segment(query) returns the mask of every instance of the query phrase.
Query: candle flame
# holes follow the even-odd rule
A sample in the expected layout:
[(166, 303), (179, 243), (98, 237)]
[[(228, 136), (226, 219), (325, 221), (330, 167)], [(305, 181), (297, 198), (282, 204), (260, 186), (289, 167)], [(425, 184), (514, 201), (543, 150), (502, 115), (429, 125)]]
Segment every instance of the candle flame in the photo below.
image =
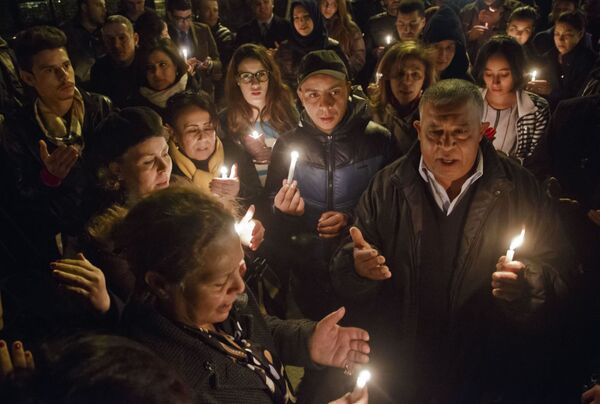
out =
[(256, 139), (261, 135), (257, 132), (259, 131), (254, 130), (253, 132), (252, 130), (251, 137), (255, 139)]
[(531, 73), (531, 80), (534, 81), (536, 80), (537, 72), (537, 70), (533, 70)]
[(371, 378), (371, 372), (368, 370), (362, 370), (359, 374), (356, 385), (359, 388), (363, 388)]
[(297, 160), (299, 157), (299, 152), (294, 150), (294, 151), (291, 152), (291, 156), (292, 160)]
[(523, 228), (520, 234), (514, 238), (512, 240), (509, 249), (511, 250), (515, 250), (515, 249), (520, 247), (522, 244), (524, 240), (525, 229)]
[(227, 178), (228, 174), (228, 168), (226, 166), (222, 166), (220, 169), (221, 177), (223, 178)]
[(391, 35), (387, 35), (386, 38), (386, 44), (389, 45), (392, 41), (392, 37)]

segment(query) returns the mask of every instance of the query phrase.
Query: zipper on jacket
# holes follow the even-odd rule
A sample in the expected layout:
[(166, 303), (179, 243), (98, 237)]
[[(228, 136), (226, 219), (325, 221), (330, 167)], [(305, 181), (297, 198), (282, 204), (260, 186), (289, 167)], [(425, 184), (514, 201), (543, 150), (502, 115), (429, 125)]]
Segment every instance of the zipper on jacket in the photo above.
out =
[(334, 172), (333, 149), (333, 137), (328, 135), (327, 138), (327, 157), (327, 195), (327, 210), (330, 211), (334, 210), (334, 206), (333, 188), (334, 184), (333, 177)]

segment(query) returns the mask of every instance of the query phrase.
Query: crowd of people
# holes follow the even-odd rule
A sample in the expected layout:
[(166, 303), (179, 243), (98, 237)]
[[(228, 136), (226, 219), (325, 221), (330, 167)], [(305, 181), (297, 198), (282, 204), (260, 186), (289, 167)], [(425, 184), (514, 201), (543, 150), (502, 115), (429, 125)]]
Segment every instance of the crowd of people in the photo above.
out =
[[(107, 15), (105, 0), (79, 0), (77, 18), (60, 25), (25, 27), (10, 40), (0, 39), (0, 395), (10, 403), (469, 403), (600, 403), (600, 58), (600, 0), (554, 0), (548, 9), (532, 0), (167, 0), (165, 16), (142, 0), (122, 0), (119, 14)], [(356, 378), (366, 368), (373, 376), (367, 387)], [(290, 377), (290, 365), (302, 368), (300, 381)]]

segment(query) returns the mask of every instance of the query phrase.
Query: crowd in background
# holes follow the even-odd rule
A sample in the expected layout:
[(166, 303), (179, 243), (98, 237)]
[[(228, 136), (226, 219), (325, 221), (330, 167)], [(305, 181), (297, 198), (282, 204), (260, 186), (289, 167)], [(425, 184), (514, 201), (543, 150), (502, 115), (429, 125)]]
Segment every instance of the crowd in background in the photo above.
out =
[[(107, 15), (105, 0), (79, 0), (77, 17), (58, 26), (28, 26), (0, 44), (0, 395), (11, 402), (86, 403), (216, 402), (281, 403), (539, 403), (600, 402), (600, 253), (600, 0), (554, 0), (548, 5), (531, 0), (168, 0), (164, 17), (142, 0), (122, 0), (119, 14)], [(355, 386), (357, 373), (369, 365), (374, 376), (370, 389)], [(523, 229), (525, 243), (508, 259), (510, 240)], [(289, 380), (287, 364), (303, 368), (301, 384)]]

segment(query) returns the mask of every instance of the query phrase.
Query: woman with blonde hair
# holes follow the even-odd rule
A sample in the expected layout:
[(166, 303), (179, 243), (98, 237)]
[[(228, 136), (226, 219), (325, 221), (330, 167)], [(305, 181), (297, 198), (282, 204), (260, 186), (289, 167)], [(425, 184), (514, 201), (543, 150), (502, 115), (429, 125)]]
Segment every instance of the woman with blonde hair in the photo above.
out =
[(230, 138), (243, 145), (256, 164), (256, 168), (263, 183), (271, 156), (271, 149), (279, 135), (284, 133), (296, 126), (299, 119), (298, 113), (295, 107), (292, 93), (286, 84), (282, 81), (280, 69), (266, 49), (262, 46), (251, 44), (245, 44), (238, 48), (233, 55), (227, 72), (225, 84), (225, 98), (227, 102), (227, 107), (221, 114), (222, 127)]
[(437, 80), (434, 64), (425, 48), (416, 42), (407, 41), (397, 43), (389, 48), (383, 56), (376, 72), (377, 82), (370, 87), (371, 103), (374, 115), (373, 119), (389, 129), (395, 137), (399, 153), (404, 156), (417, 138), (416, 130), (413, 126), (413, 122), (419, 119), (418, 106), (421, 94)]
[(365, 63), (366, 54), (365, 45), (362, 32), (353, 20), (347, 8), (346, 0), (320, 0), (320, 9), (325, 21), (325, 26), (330, 37), (338, 41), (349, 62), (350, 73), (353, 78), (360, 72)]

